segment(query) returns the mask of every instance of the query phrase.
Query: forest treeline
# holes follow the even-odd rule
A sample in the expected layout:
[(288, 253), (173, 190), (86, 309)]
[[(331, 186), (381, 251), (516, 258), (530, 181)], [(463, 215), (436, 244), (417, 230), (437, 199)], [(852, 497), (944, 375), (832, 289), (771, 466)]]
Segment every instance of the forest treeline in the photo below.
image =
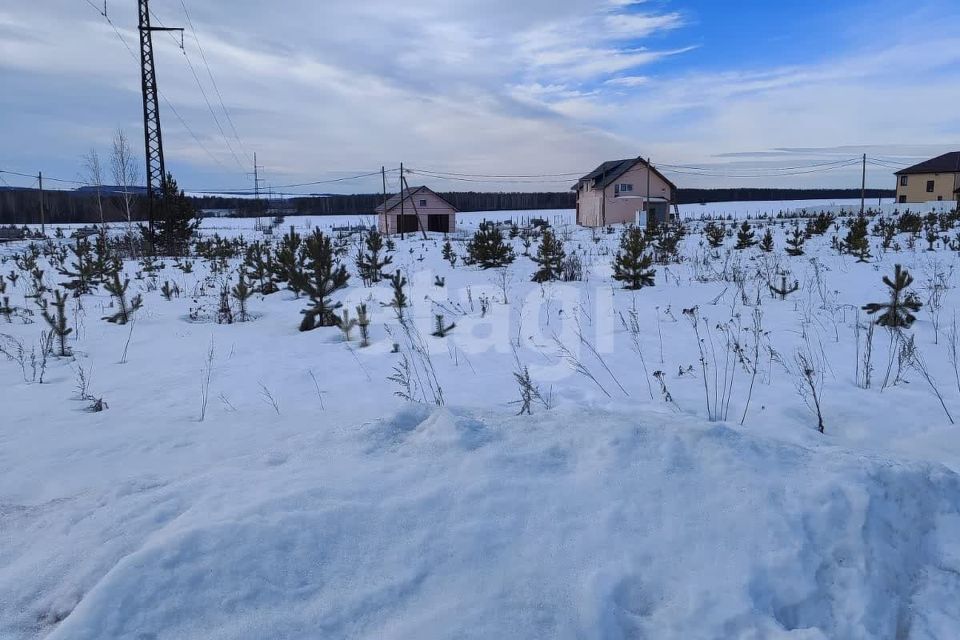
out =
[[(262, 215), (278, 211), (288, 215), (330, 215), (371, 214), (383, 200), (383, 194), (328, 194), (269, 201), (238, 197), (194, 196), (190, 198), (200, 210), (215, 210), (242, 217)], [(50, 224), (99, 222), (101, 206), (105, 221), (125, 220), (122, 198), (109, 191), (102, 193), (99, 203), (95, 193), (87, 188), (75, 191), (44, 191), (45, 221)], [(575, 207), (575, 192), (438, 192), (460, 211), (532, 210), (541, 209), (571, 209)], [(703, 203), (712, 202), (860, 198), (859, 189), (797, 189), (726, 188), (722, 189), (678, 189), (678, 204)], [(39, 192), (34, 189), (0, 188), (0, 224), (40, 222)], [(893, 190), (867, 189), (867, 200), (893, 197)], [(135, 207), (135, 216), (144, 220), (147, 214), (140, 197)]]

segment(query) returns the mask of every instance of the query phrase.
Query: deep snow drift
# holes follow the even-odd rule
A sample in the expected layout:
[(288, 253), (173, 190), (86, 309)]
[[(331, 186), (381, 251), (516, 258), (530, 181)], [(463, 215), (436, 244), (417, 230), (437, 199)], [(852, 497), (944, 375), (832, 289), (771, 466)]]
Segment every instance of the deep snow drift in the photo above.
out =
[[(145, 296), (133, 326), (104, 323), (110, 302), (103, 290), (69, 303), (71, 358), (51, 359), (43, 384), (28, 381), (15, 363), (0, 361), (0, 639), (444, 638), (651, 638), (924, 639), (957, 637), (960, 616), (960, 436), (916, 370), (899, 371), (885, 332), (873, 338), (874, 384), (862, 388), (866, 319), (859, 306), (885, 297), (880, 278), (902, 263), (916, 276), (913, 288), (924, 301), (941, 277), (946, 284), (939, 318), (924, 309), (910, 331), (948, 410), (960, 415), (960, 386), (948, 359), (949, 329), (957, 300), (957, 252), (903, 239), (863, 264), (831, 248), (830, 235), (809, 240), (803, 257), (783, 254), (785, 227), (773, 226), (777, 251), (708, 249), (694, 224), (679, 264), (657, 265), (656, 286), (629, 293), (612, 280), (610, 264), (620, 235), (566, 227), (571, 212), (543, 212), (585, 264), (582, 282), (531, 283), (534, 265), (514, 238), (517, 260), (504, 271), (449, 265), (440, 258), (441, 236), (398, 238), (393, 265), (409, 275), (410, 316), (442, 388), (443, 408), (421, 387), (416, 404), (395, 397), (394, 375), (403, 355), (427, 367), (396, 323), (385, 284), (365, 288), (356, 276), (338, 297), (350, 310), (365, 301), (373, 316), (370, 348), (332, 328), (297, 332), (303, 301), (286, 291), (250, 299), (251, 322), (223, 325), (210, 319), (222, 278), (201, 258), (187, 274), (168, 259), (156, 277), (140, 274), (136, 261), (126, 264), (132, 290)], [(750, 341), (750, 317), (762, 317), (762, 348), (753, 385), (747, 368), (735, 367), (728, 421), (708, 422), (697, 342), (683, 309), (697, 306), (708, 321)], [(798, 389), (793, 354), (807, 348), (821, 360), (826, 433), (821, 435)], [(517, 362), (526, 367), (550, 404), (517, 417)], [(41, 319), (17, 316), (0, 330), (30, 346), (45, 326)], [(259, 238), (250, 221), (206, 220), (205, 233)], [(80, 369), (110, 408), (91, 414), (76, 396)], [(771, 295), (765, 278), (784, 271), (800, 288), (783, 301)], [(30, 307), (24, 279), (6, 289), (13, 305)], [(446, 338), (429, 335), (438, 312), (457, 326)], [(290, 218), (302, 230), (345, 220)], [(511, 213), (463, 215), (463, 228)], [(167, 279), (183, 294), (167, 302), (156, 289)], [(202, 379), (211, 377), (205, 418), (200, 420)], [(563, 346), (595, 379), (573, 370)], [(898, 378), (880, 389), (888, 362)], [(628, 328), (632, 312), (643, 330), (634, 337)], [(452, 238), (461, 257), (467, 233)]]
[(29, 508), (5, 509), (3, 602), (13, 606), (4, 634), (29, 635), (74, 609), (49, 638), (77, 640), (111, 638), (492, 638), (732, 638), (949, 638), (960, 615), (960, 485), (955, 474), (937, 466), (897, 463), (836, 449), (810, 438), (807, 445), (774, 443), (721, 425), (707, 426), (670, 414), (647, 411), (632, 417), (595, 411), (543, 413), (532, 419), (415, 407), (359, 426), (326, 425), (258, 447), (253, 435), (248, 446), (206, 461), (183, 450), (217, 449), (219, 439), (232, 437), (192, 426), (175, 441), (133, 449), (121, 443), (136, 438), (142, 425), (119, 426), (112, 438), (59, 464), (53, 473), (68, 478), (90, 458), (128, 466), (125, 478)]

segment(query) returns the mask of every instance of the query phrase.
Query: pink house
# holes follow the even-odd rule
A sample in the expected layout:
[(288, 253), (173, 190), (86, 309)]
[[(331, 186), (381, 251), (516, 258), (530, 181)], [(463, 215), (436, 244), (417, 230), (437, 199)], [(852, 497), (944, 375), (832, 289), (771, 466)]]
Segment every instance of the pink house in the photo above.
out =
[(663, 224), (676, 220), (675, 212), (670, 210), (675, 200), (676, 186), (646, 160), (642, 158), (635, 158), (604, 162), (593, 171), (582, 177), (572, 189), (577, 192), (576, 220), (579, 225), (593, 227), (615, 224), (636, 224), (642, 227), (652, 223)]
[(425, 186), (405, 189), (401, 194), (394, 195), (383, 205), (378, 206), (375, 210), (378, 216), (378, 228), (381, 233), (387, 234), (425, 231), (446, 233), (455, 231), (457, 209), (443, 198)]

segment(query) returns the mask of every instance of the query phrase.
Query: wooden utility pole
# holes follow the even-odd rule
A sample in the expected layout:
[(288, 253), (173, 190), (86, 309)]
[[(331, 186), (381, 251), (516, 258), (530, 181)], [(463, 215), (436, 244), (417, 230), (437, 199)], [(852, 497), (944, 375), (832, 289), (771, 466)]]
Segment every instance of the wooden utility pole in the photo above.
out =
[(383, 205), (384, 227), (385, 231), (388, 235), (390, 233), (386, 209), (387, 201), (386, 184), (385, 167), (381, 166), (382, 183), (383, 193)]
[(647, 158), (646, 177), (646, 190), (645, 203), (647, 228), (651, 228), (650, 200), (651, 166), (649, 157)]
[(606, 183), (606, 162), (603, 166), (603, 171), (601, 179), (601, 183), (602, 187), (601, 192), (601, 202), (600, 219), (599, 221), (601, 226), (605, 226), (605, 213), (606, 191), (607, 186)]
[[(414, 198), (411, 197), (411, 206), (413, 207), (415, 220), (424, 240), (429, 239), (420, 220), (416, 205)], [(401, 196), (403, 199), (403, 192), (410, 192), (409, 186), (406, 181), (405, 177), (401, 176)]]
[(864, 215), (865, 205), (865, 188), (866, 166), (866, 154), (864, 153), (862, 157), (862, 172), (861, 195), (861, 202), (860, 215)]
[(405, 240), (404, 219), (404, 195), (403, 191), (404, 177), (403, 164), (401, 161), (400, 166), (400, 215), (398, 219), (398, 225), (400, 229), (401, 236), (401, 240)]
[(39, 211), (40, 215), (41, 231), (42, 235), (45, 235), (45, 223), (44, 200), (44, 195), (42, 177), (42, 172), (38, 172), (39, 198)]

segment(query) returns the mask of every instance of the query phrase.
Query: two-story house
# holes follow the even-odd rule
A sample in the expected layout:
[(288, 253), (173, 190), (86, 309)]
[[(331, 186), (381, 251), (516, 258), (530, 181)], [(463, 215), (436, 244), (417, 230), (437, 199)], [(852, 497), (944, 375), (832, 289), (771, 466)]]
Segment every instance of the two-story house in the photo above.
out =
[(571, 188), (577, 192), (576, 209), (576, 221), (580, 226), (597, 227), (615, 224), (636, 224), (642, 226), (652, 223), (660, 224), (672, 222), (676, 215), (670, 211), (677, 187), (643, 157), (605, 162), (583, 177)]
[(960, 198), (960, 151), (945, 154), (896, 172), (897, 180), (897, 203), (920, 203), (932, 201), (953, 201)]

